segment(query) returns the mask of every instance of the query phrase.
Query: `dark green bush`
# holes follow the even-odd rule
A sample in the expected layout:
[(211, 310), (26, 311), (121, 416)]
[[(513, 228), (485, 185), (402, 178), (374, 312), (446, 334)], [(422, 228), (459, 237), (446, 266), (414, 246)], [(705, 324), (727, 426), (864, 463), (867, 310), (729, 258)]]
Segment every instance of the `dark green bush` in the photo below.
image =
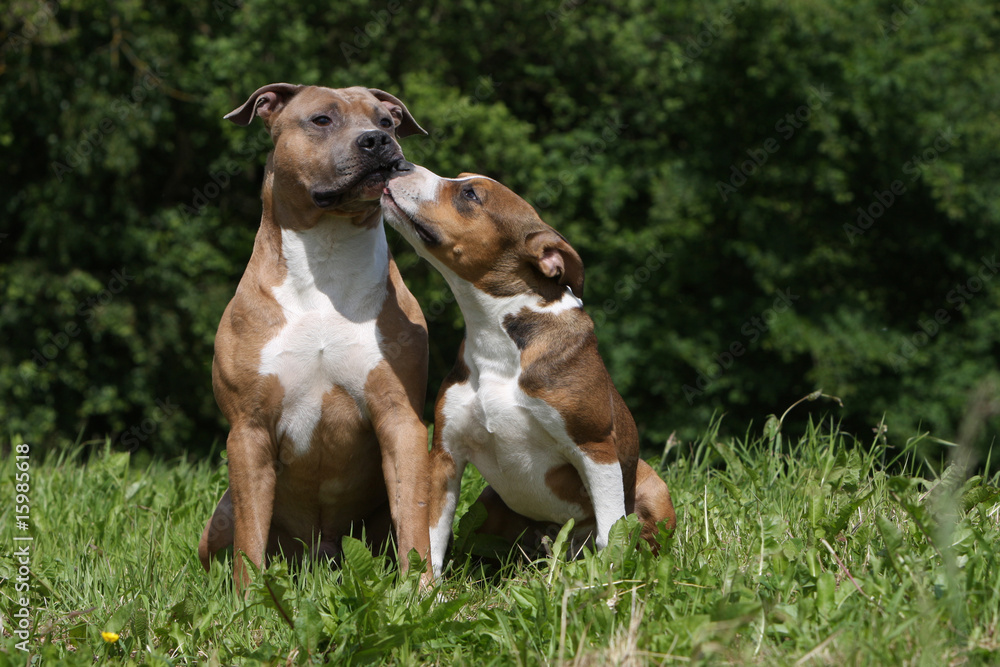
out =
[[(0, 82), (3, 222), (0, 231), (0, 415), (9, 435), (48, 445), (112, 434), (122, 448), (136, 444), (160, 452), (204, 452), (226, 432), (211, 395), (210, 370), (214, 329), (248, 259), (259, 218), (258, 190), (268, 143), (258, 124), (238, 129), (220, 118), (261, 84), (277, 81), (381, 87), (400, 96), (432, 136), (404, 141), (408, 157), (448, 176), (471, 169), (499, 178), (530, 200), (580, 250), (587, 267), (587, 302), (611, 373), (637, 418), (647, 448), (659, 448), (671, 430), (688, 438), (720, 409), (734, 428), (777, 410), (819, 387), (844, 399), (844, 409), (824, 406), (862, 437), (886, 415), (891, 437), (923, 428), (948, 441), (963, 433), (985, 444), (995, 437), (1000, 323), (999, 250), (1000, 18), (995, 7), (970, 0), (899, 5), (890, 2), (662, 1), (533, 3), (277, 2), (226, 0), (167, 7), (152, 2), (75, 0), (59, 4), (18, 3), (5, 10)], [(407, 281), (424, 306), (432, 328), (431, 398), (453, 359), (461, 334), (460, 317), (442, 281), (393, 233), (391, 241)]]

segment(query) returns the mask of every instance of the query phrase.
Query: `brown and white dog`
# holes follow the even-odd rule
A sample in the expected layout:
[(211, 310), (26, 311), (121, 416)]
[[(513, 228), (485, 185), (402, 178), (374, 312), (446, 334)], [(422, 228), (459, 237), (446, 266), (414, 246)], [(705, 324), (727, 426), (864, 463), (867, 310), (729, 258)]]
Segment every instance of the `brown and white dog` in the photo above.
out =
[(423, 168), (403, 162), (388, 183), (382, 200), (385, 219), (443, 274), (461, 307), (466, 323), (466, 334), (454, 369), (444, 382), (437, 399), (433, 448), (430, 525), (432, 562), (435, 576), (442, 570), (464, 466), (471, 461), (490, 485), (481, 498), (490, 514), (481, 530), (511, 538), (541, 522), (563, 523), (572, 518), (604, 548), (613, 522), (634, 511), (643, 523), (642, 535), (656, 550), (657, 523), (673, 529), (676, 519), (667, 486), (639, 456), (638, 434), (633, 418), (609, 377), (599, 353), (592, 320), (581, 307), (584, 272), (580, 257), (560, 234), (541, 220), (529, 204), (498, 182), (475, 174), (445, 180)]
[(396, 138), (423, 132), (400, 100), (380, 90), (363, 88), (334, 89), (278, 83), (260, 88), (226, 118), (244, 127), (259, 115), (273, 138), (274, 150), (268, 158), (262, 192), (263, 212), (250, 263), (222, 318), (215, 343), (213, 384), (216, 400), (231, 426), (227, 444), (230, 485), (200, 537), (199, 558), (207, 570), (216, 551), (234, 544), (234, 579), (240, 589), (249, 579), (242, 555), (260, 567), (266, 554), (337, 553), (342, 536), (363, 526), (374, 543), (387, 539), (391, 526), (397, 536), (400, 566), (405, 568), (411, 548), (425, 559), (429, 556), (427, 430), (421, 418), (427, 375), (427, 327), (419, 306), (403, 283), (387, 245), (379, 201), (388, 174), (403, 157)]

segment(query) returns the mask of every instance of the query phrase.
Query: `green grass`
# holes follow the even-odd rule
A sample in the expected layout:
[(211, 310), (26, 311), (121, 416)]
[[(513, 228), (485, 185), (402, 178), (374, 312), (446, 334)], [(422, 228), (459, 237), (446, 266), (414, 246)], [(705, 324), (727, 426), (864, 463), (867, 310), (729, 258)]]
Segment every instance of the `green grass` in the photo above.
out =
[[(460, 553), (436, 594), (422, 595), (413, 576), (399, 577), (385, 556), (373, 556), (357, 542), (347, 539), (342, 569), (312, 562), (293, 575), (282, 561), (257, 578), (246, 601), (232, 594), (228, 563), (204, 573), (195, 556), (197, 538), (226, 481), (226, 468), (205, 463), (155, 462), (142, 469), (132, 468), (127, 454), (104, 452), (83, 465), (62, 459), (32, 460), (30, 496), (34, 540), (30, 566), (34, 635), (29, 641), (34, 664), (363, 664), (719, 664), (1000, 664), (1000, 477), (966, 479), (956, 465), (939, 478), (922, 478), (917, 446), (893, 450), (881, 439), (863, 445), (829, 428), (814, 427), (791, 443), (772, 420), (763, 434), (721, 443), (711, 427), (700, 442), (674, 448), (664, 471), (678, 510), (678, 528), (660, 559), (654, 559), (626, 521), (618, 523), (609, 549), (574, 560), (555, 558), (495, 565)], [(25, 664), (10, 629), (17, 564), (6, 547), (0, 562), (0, 609), (5, 617), (0, 664)], [(14, 461), (1, 464), (3, 498), (13, 498)], [(473, 472), (464, 485), (460, 515), (483, 484)], [(12, 544), (14, 517), (9, 505), (0, 517), (5, 547)], [(118, 642), (104, 642), (101, 631), (118, 632)]]

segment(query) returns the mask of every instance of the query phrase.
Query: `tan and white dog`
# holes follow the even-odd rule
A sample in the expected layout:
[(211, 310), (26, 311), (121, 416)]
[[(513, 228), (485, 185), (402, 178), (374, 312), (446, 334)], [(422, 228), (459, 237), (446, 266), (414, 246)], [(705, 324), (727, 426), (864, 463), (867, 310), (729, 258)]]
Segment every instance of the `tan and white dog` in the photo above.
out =
[(425, 560), (429, 554), (428, 516), (429, 462), (426, 427), (421, 418), (427, 377), (427, 335), (422, 310), (403, 283), (387, 244), (379, 201), (387, 176), (403, 157), (396, 138), (423, 132), (400, 100), (380, 90), (363, 88), (333, 89), (280, 83), (264, 86), (225, 118), (246, 127), (256, 115), (262, 118), (275, 144), (266, 166), (262, 194), (263, 212), (250, 263), (221, 321), (215, 343), (213, 384), (216, 400), (231, 426), (227, 444), (230, 485), (200, 537), (199, 556), (206, 570), (215, 552), (234, 544), (234, 579), (240, 589), (249, 579), (242, 556), (259, 566), (271, 554), (337, 554), (342, 536), (363, 526), (372, 543), (380, 543), (394, 528), (402, 569), (412, 548)]
[(634, 511), (643, 523), (642, 535), (656, 550), (657, 523), (673, 529), (676, 519), (667, 486), (639, 456), (638, 432), (630, 412), (614, 386), (599, 354), (592, 320), (581, 307), (584, 273), (581, 259), (564, 238), (541, 220), (529, 204), (495, 180), (471, 174), (445, 180), (422, 168), (403, 162), (388, 182), (382, 201), (385, 219), (443, 274), (461, 307), (467, 332), (454, 368), (441, 387), (435, 409), (430, 520), (432, 564), (436, 576), (442, 571), (464, 466), (471, 461), (490, 485), (481, 497), (489, 516), (480, 530), (514, 540), (526, 530), (575, 518), (579, 530), (593, 535), (598, 549), (606, 546), (613, 522)]

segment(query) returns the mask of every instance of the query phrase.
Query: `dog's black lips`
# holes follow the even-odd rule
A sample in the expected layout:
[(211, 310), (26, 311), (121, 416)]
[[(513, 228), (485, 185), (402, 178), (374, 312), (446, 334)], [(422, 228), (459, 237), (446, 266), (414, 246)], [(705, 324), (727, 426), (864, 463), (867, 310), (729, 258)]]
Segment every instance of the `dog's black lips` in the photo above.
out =
[(398, 156), (389, 161), (383, 162), (351, 179), (345, 186), (333, 190), (317, 191), (312, 193), (313, 202), (320, 208), (327, 208), (344, 203), (350, 202), (358, 197), (358, 191), (368, 186), (387, 182), (396, 164), (404, 158)]
[(415, 220), (411, 218), (411, 222), (418, 237), (428, 246), (435, 246), (440, 244), (440, 241), (434, 233), (426, 227)]

